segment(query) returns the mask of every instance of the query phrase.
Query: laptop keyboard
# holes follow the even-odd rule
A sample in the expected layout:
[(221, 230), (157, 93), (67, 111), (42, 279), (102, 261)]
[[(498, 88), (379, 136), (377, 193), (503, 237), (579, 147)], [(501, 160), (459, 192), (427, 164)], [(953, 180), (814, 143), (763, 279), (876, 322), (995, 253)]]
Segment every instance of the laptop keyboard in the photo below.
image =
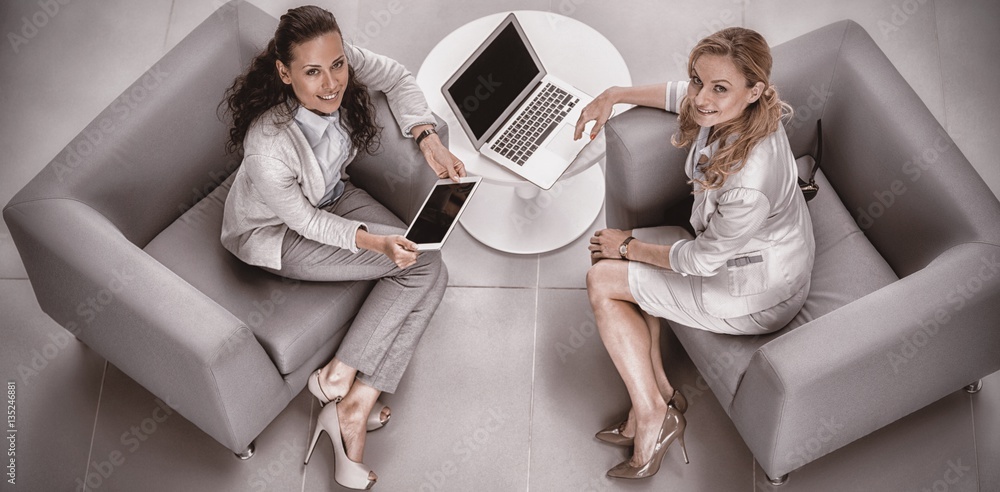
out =
[(536, 151), (540, 143), (556, 128), (580, 100), (562, 89), (547, 82), (545, 87), (539, 92), (527, 107), (491, 146), (493, 150), (519, 165), (523, 165), (526, 160)]

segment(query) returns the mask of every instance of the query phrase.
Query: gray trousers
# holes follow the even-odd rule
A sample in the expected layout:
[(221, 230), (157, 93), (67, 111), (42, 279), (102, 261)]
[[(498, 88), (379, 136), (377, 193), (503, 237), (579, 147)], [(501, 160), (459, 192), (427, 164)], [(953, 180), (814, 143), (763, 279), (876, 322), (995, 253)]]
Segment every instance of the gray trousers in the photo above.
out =
[[(367, 250), (352, 253), (348, 250), (310, 240), (289, 229), (283, 238), (281, 270), (267, 269), (273, 273), (290, 278), (309, 281), (344, 281), (377, 280), (375, 285), (347, 332), (336, 354), (339, 360), (358, 370), (358, 380), (382, 392), (394, 392), (429, 321), (444, 295), (448, 276), (439, 251), (419, 252), (417, 263), (402, 271), (384, 254)], [(405, 226), (398, 218), (363, 190), (347, 182), (346, 190), (337, 202), (323, 209), (337, 215), (366, 223), (370, 233), (381, 235), (404, 234)]]

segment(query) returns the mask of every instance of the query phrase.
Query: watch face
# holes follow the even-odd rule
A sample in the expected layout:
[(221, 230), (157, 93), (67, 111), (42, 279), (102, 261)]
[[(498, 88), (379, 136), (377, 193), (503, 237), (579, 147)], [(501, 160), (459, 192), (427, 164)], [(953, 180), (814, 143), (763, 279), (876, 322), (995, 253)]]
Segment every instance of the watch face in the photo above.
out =
[(621, 244), (619, 250), (621, 256), (625, 256), (627, 253), (627, 244)]

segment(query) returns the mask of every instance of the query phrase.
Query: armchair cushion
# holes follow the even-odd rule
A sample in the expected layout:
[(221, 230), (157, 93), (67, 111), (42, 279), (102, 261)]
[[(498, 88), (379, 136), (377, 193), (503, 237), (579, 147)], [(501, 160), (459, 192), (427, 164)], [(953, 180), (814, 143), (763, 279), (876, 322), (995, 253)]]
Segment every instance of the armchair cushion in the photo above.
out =
[[(824, 175), (819, 171), (816, 178), (821, 191), (808, 204), (814, 227), (816, 254), (810, 291), (803, 308), (788, 325), (774, 333), (750, 337), (736, 337), (712, 333), (671, 322), (671, 326), (698, 367), (710, 369), (702, 373), (716, 392), (716, 396), (724, 407), (730, 406), (744, 373), (757, 349), (778, 337), (898, 280), (891, 268), (871, 244), (843, 205)], [(811, 162), (813, 158), (806, 156), (798, 160)]]
[(370, 282), (335, 283), (331, 282), (302, 282), (281, 277), (244, 263), (224, 248), (219, 239), (225, 200), (235, 173), (222, 184), (153, 239), (144, 249), (147, 253), (245, 323), (257, 339), (282, 375), (287, 375), (299, 368), (322, 346), (343, 330), (358, 310), (374, 284)]

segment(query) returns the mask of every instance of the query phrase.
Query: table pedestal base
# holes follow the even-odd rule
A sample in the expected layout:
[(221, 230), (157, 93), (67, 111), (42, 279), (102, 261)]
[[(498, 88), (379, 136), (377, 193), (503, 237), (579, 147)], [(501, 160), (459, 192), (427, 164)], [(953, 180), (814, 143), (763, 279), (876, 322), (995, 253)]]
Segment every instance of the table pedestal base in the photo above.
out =
[(534, 254), (553, 251), (569, 244), (587, 231), (599, 214), (604, 202), (605, 190), (605, 176), (600, 166), (594, 165), (590, 169), (571, 177), (558, 180), (550, 190), (542, 190), (529, 183), (515, 186), (499, 184), (483, 181), (459, 222), (475, 239), (492, 248), (509, 253), (522, 254)]

